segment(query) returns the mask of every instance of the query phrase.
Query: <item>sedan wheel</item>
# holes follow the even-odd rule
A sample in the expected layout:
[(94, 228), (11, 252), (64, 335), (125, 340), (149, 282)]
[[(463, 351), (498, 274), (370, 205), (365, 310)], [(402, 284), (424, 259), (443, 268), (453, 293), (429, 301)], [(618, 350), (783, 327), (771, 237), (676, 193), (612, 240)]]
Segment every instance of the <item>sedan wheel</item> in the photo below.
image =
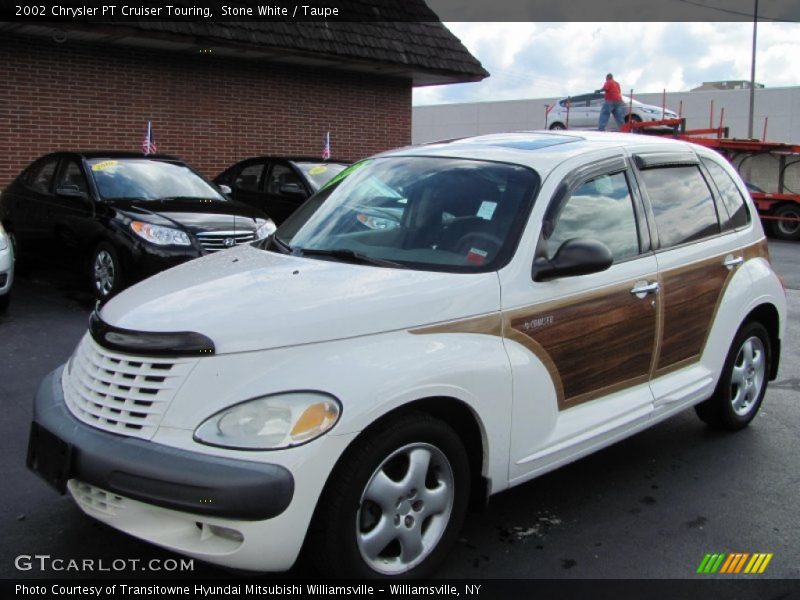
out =
[(101, 300), (107, 299), (117, 293), (121, 288), (122, 277), (121, 266), (117, 253), (110, 244), (103, 242), (97, 246), (93, 254), (91, 265), (91, 275), (94, 293), (97, 298)]

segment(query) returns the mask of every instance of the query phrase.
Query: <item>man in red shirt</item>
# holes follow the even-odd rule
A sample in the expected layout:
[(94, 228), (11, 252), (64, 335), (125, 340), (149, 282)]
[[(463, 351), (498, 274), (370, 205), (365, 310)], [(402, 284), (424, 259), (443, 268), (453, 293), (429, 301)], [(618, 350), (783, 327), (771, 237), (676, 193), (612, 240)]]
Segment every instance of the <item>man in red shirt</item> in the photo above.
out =
[(613, 75), (609, 73), (602, 88), (596, 91), (596, 93), (604, 92), (604, 103), (601, 109), (598, 125), (599, 131), (605, 131), (610, 115), (613, 115), (618, 127), (621, 127), (625, 119), (625, 105), (621, 93), (620, 85), (613, 79)]

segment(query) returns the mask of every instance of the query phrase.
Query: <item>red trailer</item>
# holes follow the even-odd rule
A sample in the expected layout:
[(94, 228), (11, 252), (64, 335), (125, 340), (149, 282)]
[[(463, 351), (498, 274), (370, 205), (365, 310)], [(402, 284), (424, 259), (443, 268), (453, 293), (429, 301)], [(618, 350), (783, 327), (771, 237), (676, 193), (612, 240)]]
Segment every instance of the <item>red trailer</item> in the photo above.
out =
[(734, 139), (723, 137), (724, 132), (720, 131), (720, 137), (700, 137), (697, 131), (688, 130), (677, 134), (676, 137), (712, 148), (724, 155), (735, 167), (746, 183), (754, 200), (766, 229), (776, 238), (790, 240), (800, 240), (800, 145), (745, 139)]
[[(709, 147), (719, 152), (729, 160), (745, 181), (767, 231), (774, 237), (787, 240), (800, 240), (800, 145), (752, 139), (737, 139), (728, 137), (728, 128), (722, 126), (724, 109), (720, 112), (719, 127), (712, 126), (714, 115), (712, 104), (709, 128), (686, 130), (684, 118), (638, 123), (625, 123), (623, 131), (662, 135), (667, 135)], [(766, 138), (766, 119), (763, 133)]]

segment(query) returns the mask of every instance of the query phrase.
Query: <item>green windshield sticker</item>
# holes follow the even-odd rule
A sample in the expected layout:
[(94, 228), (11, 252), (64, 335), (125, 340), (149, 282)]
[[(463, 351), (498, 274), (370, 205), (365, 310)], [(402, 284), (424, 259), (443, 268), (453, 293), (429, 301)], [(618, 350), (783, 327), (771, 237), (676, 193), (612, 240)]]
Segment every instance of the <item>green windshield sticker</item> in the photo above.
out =
[(322, 165), (318, 165), (313, 167), (308, 171), (309, 175), (315, 176), (318, 175), (325, 173), (327, 170), (327, 166)]
[(103, 171), (114, 167), (118, 165), (118, 161), (114, 160), (107, 160), (96, 163), (92, 167), (92, 171)]
[(371, 160), (365, 160), (354, 164), (345, 169), (336, 175), (320, 188), (322, 190), (334, 185), (348, 176), (354, 172), (371, 163)]

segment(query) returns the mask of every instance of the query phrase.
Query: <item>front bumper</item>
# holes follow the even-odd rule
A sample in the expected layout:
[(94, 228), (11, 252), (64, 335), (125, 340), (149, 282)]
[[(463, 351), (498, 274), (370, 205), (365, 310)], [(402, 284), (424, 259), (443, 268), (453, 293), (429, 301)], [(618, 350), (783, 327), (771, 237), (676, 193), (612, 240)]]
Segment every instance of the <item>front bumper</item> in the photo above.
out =
[(35, 399), (31, 441), (28, 456), (29, 468), (37, 466), (37, 439), (42, 429), (64, 442), (70, 456), (62, 484), (66, 484), (66, 479), (73, 479), (140, 502), (168, 509), (216, 518), (255, 521), (273, 518), (284, 512), (291, 502), (294, 492), (294, 480), (291, 473), (283, 466), (204, 455), (143, 440), (120, 436), (95, 429), (74, 418), (66, 407), (61, 386), (62, 367), (49, 374), (41, 384)]
[(13, 282), (14, 268), (13, 270), (14, 262), (13, 252), (10, 245), (8, 249), (0, 251), (0, 295), (3, 295), (9, 292)]

